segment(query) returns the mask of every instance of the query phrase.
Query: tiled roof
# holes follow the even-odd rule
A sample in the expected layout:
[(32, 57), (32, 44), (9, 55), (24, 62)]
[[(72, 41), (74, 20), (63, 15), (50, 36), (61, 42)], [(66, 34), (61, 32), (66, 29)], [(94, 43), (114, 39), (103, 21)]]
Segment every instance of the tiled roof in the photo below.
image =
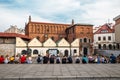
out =
[[(98, 34), (107, 33), (114, 33), (114, 29), (111, 29), (109, 25), (107, 24), (105, 24), (101, 26), (94, 34)], [(104, 31), (106, 32), (101, 32)]]
[(26, 39), (30, 39), (28, 36), (20, 34), (14, 33), (8, 33), (0, 32), (0, 37), (20, 37)]
[(58, 25), (63, 25), (70, 26), (72, 24), (63, 24), (57, 23), (53, 23), (41, 22), (30, 22), (28, 23), (37, 24), (45, 24)]
[(69, 29), (73, 27), (80, 26), (89, 26), (93, 27), (93, 25), (91, 24), (86, 24), (82, 23), (79, 23), (72, 25), (66, 29)]

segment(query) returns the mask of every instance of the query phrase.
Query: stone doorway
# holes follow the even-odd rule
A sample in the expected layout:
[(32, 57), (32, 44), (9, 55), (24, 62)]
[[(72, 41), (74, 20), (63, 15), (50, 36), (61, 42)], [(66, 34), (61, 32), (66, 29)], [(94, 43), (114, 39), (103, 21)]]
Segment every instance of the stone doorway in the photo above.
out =
[(88, 54), (88, 50), (85, 46), (83, 49), (83, 54), (86, 55)]

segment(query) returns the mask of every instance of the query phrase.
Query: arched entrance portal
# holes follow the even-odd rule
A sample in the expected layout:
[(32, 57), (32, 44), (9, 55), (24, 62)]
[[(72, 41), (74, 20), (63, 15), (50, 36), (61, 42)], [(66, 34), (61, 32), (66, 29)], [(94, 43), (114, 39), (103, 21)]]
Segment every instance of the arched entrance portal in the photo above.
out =
[(49, 49), (45, 52), (49, 54), (47, 55), (52, 55), (57, 56), (59, 52), (58, 49)]
[(87, 55), (88, 51), (88, 50), (85, 46), (83, 49), (83, 54), (86, 55)]
[(68, 56), (68, 50), (65, 50), (64, 55), (67, 56)]

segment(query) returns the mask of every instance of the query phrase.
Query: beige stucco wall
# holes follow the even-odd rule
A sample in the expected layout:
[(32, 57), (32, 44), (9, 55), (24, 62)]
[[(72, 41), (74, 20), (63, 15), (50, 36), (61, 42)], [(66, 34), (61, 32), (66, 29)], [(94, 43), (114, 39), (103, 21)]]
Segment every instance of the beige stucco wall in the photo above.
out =
[(52, 46), (56, 46), (56, 43), (50, 38), (44, 42), (43, 45), (44, 47), (49, 46), (54, 47)]
[(75, 39), (71, 44), (71, 46), (75, 46), (79, 47), (79, 39)]
[(63, 47), (66, 46), (70, 46), (70, 45), (63, 37), (58, 43), (58, 47), (62, 47), (61, 46)]
[(38, 46), (36, 47), (41, 46), (42, 46), (42, 43), (37, 39), (35, 38), (31, 40), (28, 44), (28, 46), (31, 46), (29, 47), (34, 46)]
[(16, 38), (16, 46), (22, 47), (23, 46), (27, 46), (27, 45), (21, 38), (17, 37)]

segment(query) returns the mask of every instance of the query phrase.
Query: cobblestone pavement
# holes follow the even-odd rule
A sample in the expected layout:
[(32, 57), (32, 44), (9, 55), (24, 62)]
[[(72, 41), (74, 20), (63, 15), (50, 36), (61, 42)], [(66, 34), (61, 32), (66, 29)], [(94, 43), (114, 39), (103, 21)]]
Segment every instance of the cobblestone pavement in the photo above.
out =
[[(107, 78), (107, 77), (112, 79), (109, 80), (113, 80), (112, 78), (117, 78), (115, 79), (114, 80), (118, 79), (119, 80), (120, 80), (120, 64), (0, 64), (0, 80), (8, 79), (11, 80), (26, 80), (27, 78), (38, 78), (36, 79), (32, 79), (33, 80), (37, 80), (39, 78), (49, 78), (46, 80), (59, 80), (60, 77), (60, 80), (62, 80), (62, 78), (66, 78), (65, 80), (67, 80), (67, 78), (72, 78), (70, 79), (72, 80), (78, 80), (76, 79), (81, 77), (90, 78), (87, 80), (94, 80), (93, 78), (97, 77), (100, 78), (102, 77)], [(38, 80), (42, 80), (44, 79), (40, 79)], [(26, 79), (24, 79), (25, 77)], [(29, 80), (31, 79), (29, 79), (27, 79)], [(83, 78), (82, 80), (84, 80)], [(108, 80), (110, 79), (106, 79)], [(93, 79), (90, 79), (91, 78)]]

